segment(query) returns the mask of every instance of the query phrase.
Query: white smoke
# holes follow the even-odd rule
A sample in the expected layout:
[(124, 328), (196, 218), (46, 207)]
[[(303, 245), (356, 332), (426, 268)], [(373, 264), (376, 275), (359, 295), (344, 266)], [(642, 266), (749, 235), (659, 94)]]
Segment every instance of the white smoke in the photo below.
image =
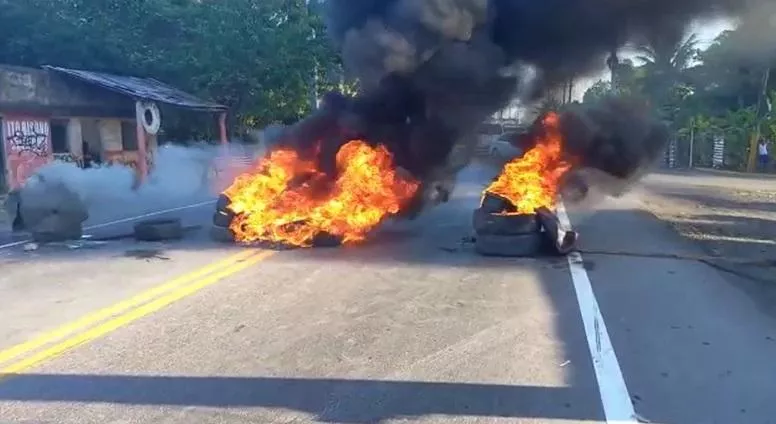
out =
[[(38, 184), (62, 184), (79, 196), (92, 215), (97, 214), (103, 216), (163, 209), (210, 198), (224, 187), (248, 162), (246, 158), (255, 157), (257, 149), (248, 148), (242, 149), (233, 144), (227, 149), (221, 146), (201, 144), (188, 147), (169, 145), (160, 146), (156, 152), (152, 169), (144, 183), (136, 187), (135, 171), (127, 166), (116, 165), (82, 168), (73, 163), (53, 162), (39, 169), (26, 184), (31, 187)], [(214, 172), (215, 167), (221, 170), (220, 175)]]

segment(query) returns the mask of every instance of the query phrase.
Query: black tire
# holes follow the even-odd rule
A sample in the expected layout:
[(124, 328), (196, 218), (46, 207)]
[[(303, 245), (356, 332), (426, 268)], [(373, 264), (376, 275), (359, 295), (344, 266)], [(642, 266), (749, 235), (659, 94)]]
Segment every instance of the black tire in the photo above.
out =
[(507, 257), (527, 257), (541, 255), (545, 246), (545, 239), (539, 231), (534, 233), (518, 235), (478, 235), (475, 244), (475, 251), (479, 254), (484, 256)]
[(497, 195), (490, 193), (485, 193), (483, 198), (482, 203), (480, 208), (484, 210), (492, 213), (496, 213), (504, 211), (509, 212), (514, 212), (518, 209), (507, 200)]
[(225, 194), (221, 194), (218, 198), (216, 205), (216, 211), (221, 212), (231, 212), (228, 208), (229, 204), (230, 206), (231, 201)]
[(473, 214), (473, 226), (477, 234), (488, 235), (517, 235), (534, 233), (540, 231), (540, 225), (535, 214), (525, 214), (505, 215), (490, 213), (480, 208), (475, 210)]
[(212, 222), (214, 226), (226, 227), (228, 228), (231, 224), (231, 223), (234, 218), (234, 214), (229, 212), (216, 211), (213, 216)]
[(182, 239), (184, 231), (180, 219), (174, 218), (170, 219), (162, 219), (142, 221), (134, 225), (134, 236), (137, 241), (153, 241), (176, 240)]
[(326, 233), (321, 233), (316, 235), (312, 241), (312, 246), (319, 248), (334, 247), (338, 247), (342, 245), (342, 238), (338, 236), (333, 235)]
[(215, 225), (211, 227), (210, 234), (211, 239), (223, 243), (234, 243), (235, 241), (234, 233), (227, 227), (224, 227)]

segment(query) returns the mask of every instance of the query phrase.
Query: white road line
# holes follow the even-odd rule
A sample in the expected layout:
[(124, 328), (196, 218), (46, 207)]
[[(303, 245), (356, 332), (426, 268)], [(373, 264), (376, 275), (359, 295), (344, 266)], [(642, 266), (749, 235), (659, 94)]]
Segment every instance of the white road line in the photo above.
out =
[[(617, 358), (606, 328), (605, 323), (583, 262), (581, 254), (572, 252), (568, 257), (569, 268), (582, 318), (601, 398), (605, 417), (607, 423), (635, 423), (639, 422)], [(570, 220), (563, 204), (559, 203), (557, 210), (558, 217), (563, 225), (570, 229), (571, 225)]]
[[(213, 200), (183, 206), (156, 211), (140, 215), (120, 219), (90, 226), (85, 227), (84, 230), (91, 230), (128, 222), (160, 215), (167, 213), (194, 208), (214, 203), (216, 202)], [(8, 248), (18, 246), (33, 241), (31, 240), (22, 240), (20, 241), (0, 245), (0, 249)]]

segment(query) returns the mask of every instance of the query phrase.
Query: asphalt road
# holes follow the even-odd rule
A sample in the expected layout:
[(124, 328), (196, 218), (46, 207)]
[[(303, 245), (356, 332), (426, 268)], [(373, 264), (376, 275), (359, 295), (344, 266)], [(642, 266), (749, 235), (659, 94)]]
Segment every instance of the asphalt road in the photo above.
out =
[[(93, 423), (239, 423), (516, 422), (521, 423), (648, 422), (679, 424), (776, 423), (776, 317), (720, 272), (696, 262), (649, 257), (655, 253), (701, 253), (642, 211), (631, 197), (609, 204), (595, 214), (572, 213), (571, 219), (582, 238), (583, 259), (496, 259), (477, 256), (460, 240), (470, 234), (470, 214), (492, 170), (473, 166), (462, 175), (455, 199), (414, 222), (389, 224), (369, 243), (358, 248), (262, 252), (215, 244), (200, 230), (181, 243), (142, 246), (128, 240), (78, 248), (52, 247), (25, 254), (18, 245), (0, 249), (0, 370), (0, 422)], [(207, 205), (169, 212), (189, 223), (206, 223), (211, 209)], [(241, 261), (198, 275), (178, 278), (214, 262), (242, 253)], [(58, 331), (50, 331), (106, 306), (103, 311)], [(152, 290), (171, 281), (180, 283), (167, 294)], [(133, 302), (110, 306), (137, 295), (146, 303)], [(120, 233), (121, 229), (108, 226), (97, 230)], [(602, 253), (626, 251), (630, 256)]]

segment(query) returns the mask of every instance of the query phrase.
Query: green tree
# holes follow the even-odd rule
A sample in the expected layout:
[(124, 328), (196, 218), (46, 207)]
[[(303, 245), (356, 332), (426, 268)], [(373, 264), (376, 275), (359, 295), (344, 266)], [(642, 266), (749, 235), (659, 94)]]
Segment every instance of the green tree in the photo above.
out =
[(202, 96), (222, 102), (231, 107), (235, 126), (260, 126), (277, 120), (292, 121), (307, 112), (318, 90), (329, 88), (323, 74), (341, 74), (339, 60), (325, 37), (321, 17), (305, 0), (231, 0), (227, 2), (211, 0), (0, 0), (0, 62), (26, 66), (49, 64), (155, 78)]
[(590, 102), (595, 102), (601, 99), (609, 96), (613, 94), (611, 82), (603, 80), (599, 80), (587, 89), (583, 96), (583, 102), (587, 103)]
[(637, 59), (642, 62), (643, 78), (642, 92), (652, 103), (665, 119), (672, 122), (676, 120), (676, 114), (681, 107), (681, 103), (693, 92), (684, 73), (698, 56), (697, 37), (694, 33), (684, 39), (681, 33), (668, 33), (654, 34), (643, 43), (637, 47)]

